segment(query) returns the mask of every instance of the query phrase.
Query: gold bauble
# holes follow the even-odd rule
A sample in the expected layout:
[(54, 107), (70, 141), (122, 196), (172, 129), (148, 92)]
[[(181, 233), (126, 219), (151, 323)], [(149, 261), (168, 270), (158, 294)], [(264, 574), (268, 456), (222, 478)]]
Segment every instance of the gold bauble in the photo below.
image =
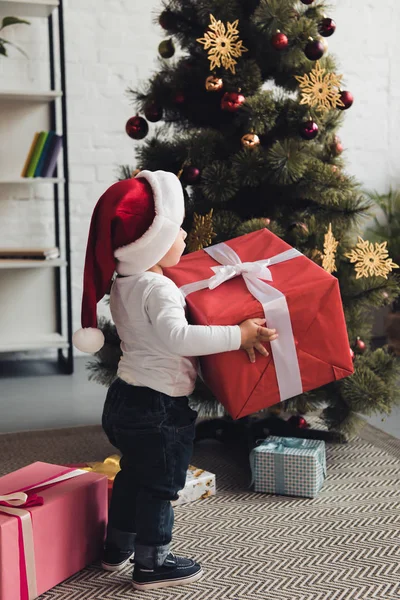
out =
[(253, 133), (249, 133), (244, 135), (241, 139), (242, 146), (245, 148), (250, 148), (252, 149), (260, 145), (260, 138), (255, 134)]
[(223, 89), (223, 82), (222, 78), (219, 78), (215, 76), (208, 76), (205, 83), (206, 90), (210, 92), (214, 92), (219, 91)]
[(159, 44), (158, 51), (162, 58), (167, 59), (171, 58), (175, 53), (175, 47), (172, 39), (168, 39), (163, 41)]

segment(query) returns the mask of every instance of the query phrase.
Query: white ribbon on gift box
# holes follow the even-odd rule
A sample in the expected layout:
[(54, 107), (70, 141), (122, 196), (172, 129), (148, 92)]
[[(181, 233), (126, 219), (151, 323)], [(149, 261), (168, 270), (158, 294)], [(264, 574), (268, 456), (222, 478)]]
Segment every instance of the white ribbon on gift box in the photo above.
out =
[[(0, 502), (6, 502), (9, 506), (0, 505), (0, 513), (6, 513), (18, 517), (22, 531), (22, 542), (25, 559), (27, 586), (27, 590), (23, 590), (29, 600), (34, 600), (38, 595), (37, 591), (36, 570), (34, 547), (34, 542), (32, 520), (30, 511), (19, 507), (23, 507), (27, 502), (29, 497), (25, 492), (16, 492), (6, 495), (0, 496)], [(29, 488), (29, 492), (38, 488), (42, 488), (50, 486), (56, 483), (82, 475), (87, 473), (87, 471), (76, 469)]]
[(249, 291), (262, 305), (267, 325), (270, 329), (276, 329), (279, 335), (278, 339), (271, 342), (271, 347), (279, 389), (281, 401), (291, 398), (302, 393), (303, 389), (300, 370), (289, 310), (284, 294), (266, 282), (274, 280), (269, 267), (302, 256), (300, 252), (293, 248), (267, 259), (243, 263), (235, 251), (224, 243), (204, 249), (212, 258), (224, 266), (210, 267), (216, 274), (208, 279), (184, 285), (180, 289), (184, 296), (208, 288), (212, 290), (228, 280), (240, 275), (242, 276)]

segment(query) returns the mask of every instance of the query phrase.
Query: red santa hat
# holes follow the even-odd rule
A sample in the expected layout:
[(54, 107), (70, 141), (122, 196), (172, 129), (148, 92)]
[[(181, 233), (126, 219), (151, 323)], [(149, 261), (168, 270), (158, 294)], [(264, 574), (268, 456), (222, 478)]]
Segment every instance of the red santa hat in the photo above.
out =
[(81, 318), (82, 328), (73, 334), (73, 345), (83, 352), (92, 353), (98, 352), (104, 344), (104, 336), (101, 330), (97, 328), (97, 304), (109, 290), (115, 272), (125, 276), (138, 274), (146, 271), (158, 263), (169, 250), (177, 237), (184, 218), (184, 199), (182, 187), (178, 178), (172, 173), (161, 171), (141, 171), (137, 177), (115, 183), (101, 196), (94, 209), (91, 221), (85, 260)]

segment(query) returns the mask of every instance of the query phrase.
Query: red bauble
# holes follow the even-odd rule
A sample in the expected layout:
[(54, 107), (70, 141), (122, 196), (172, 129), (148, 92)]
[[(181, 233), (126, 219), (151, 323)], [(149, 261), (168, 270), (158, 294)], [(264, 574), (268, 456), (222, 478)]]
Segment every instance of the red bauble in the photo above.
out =
[(187, 166), (183, 169), (182, 178), (183, 182), (189, 185), (193, 185), (194, 184), (199, 180), (201, 173), (199, 169), (193, 166)]
[(161, 14), (159, 18), (159, 23), (162, 28), (166, 30), (172, 28), (176, 21), (174, 15), (170, 10), (166, 9)]
[(178, 92), (175, 96), (174, 98), (174, 102), (177, 104), (182, 104), (184, 103), (186, 99), (184, 94), (182, 92)]
[(366, 345), (364, 341), (359, 337), (357, 337), (356, 344), (356, 348), (359, 353), (361, 353), (365, 352), (366, 348)]
[(352, 348), (350, 348), (350, 355), (352, 360), (354, 361), (355, 357), (355, 354)]
[(315, 1), (313, 0), (301, 0), (302, 3), (306, 5), (310, 5)]
[(305, 418), (299, 415), (292, 415), (288, 420), (287, 422), (294, 427), (301, 429), (305, 429), (309, 427), (309, 425), (305, 419)]
[(189, 71), (193, 70), (193, 69), (196, 65), (196, 61), (192, 56), (181, 61), (182, 67)]
[(336, 24), (334, 20), (330, 18), (324, 18), (319, 24), (318, 29), (321, 36), (326, 37), (330, 37), (335, 32), (336, 28)]
[(310, 60), (315, 61), (319, 59), (324, 55), (325, 49), (324, 45), (321, 41), (317, 40), (310, 40), (307, 44), (304, 51), (306, 56)]
[(126, 132), (131, 139), (139, 140), (143, 139), (147, 135), (149, 128), (147, 121), (143, 118), (137, 115), (137, 116), (131, 118), (127, 121), (126, 126)]
[(272, 37), (271, 41), (272, 45), (276, 50), (280, 51), (286, 49), (288, 46), (288, 37), (283, 33), (279, 31), (272, 36)]
[(341, 110), (345, 110), (351, 107), (354, 101), (354, 98), (352, 94), (348, 91), (342, 91), (340, 94), (340, 98), (344, 106), (339, 105), (336, 107)]
[(163, 111), (162, 107), (157, 106), (155, 103), (151, 103), (145, 107), (145, 116), (148, 121), (153, 122), (157, 122), (161, 120), (163, 116)]
[(245, 96), (238, 92), (226, 92), (223, 97), (221, 101), (221, 109), (231, 112), (236, 112), (245, 101)]
[(300, 127), (299, 132), (302, 138), (306, 140), (311, 140), (315, 138), (318, 134), (319, 129), (317, 124), (313, 121), (312, 120), (308, 120), (308, 121), (303, 122)]

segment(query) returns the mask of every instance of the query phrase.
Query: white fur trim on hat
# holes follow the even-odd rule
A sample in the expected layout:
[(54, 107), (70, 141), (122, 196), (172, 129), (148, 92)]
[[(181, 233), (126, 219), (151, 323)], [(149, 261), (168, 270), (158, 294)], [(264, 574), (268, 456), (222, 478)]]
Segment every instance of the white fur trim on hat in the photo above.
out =
[(83, 352), (92, 354), (98, 352), (104, 345), (105, 340), (103, 332), (99, 329), (90, 327), (91, 328), (82, 328), (76, 331), (73, 335), (72, 341), (75, 347), (79, 350)]
[(184, 218), (184, 197), (181, 183), (175, 174), (163, 171), (150, 172), (145, 170), (140, 172), (136, 177), (146, 179), (152, 188), (156, 215), (149, 229), (135, 242), (117, 249), (114, 253), (115, 258), (118, 259), (116, 270), (121, 275), (131, 275), (143, 273), (158, 263), (170, 249), (177, 237)]

